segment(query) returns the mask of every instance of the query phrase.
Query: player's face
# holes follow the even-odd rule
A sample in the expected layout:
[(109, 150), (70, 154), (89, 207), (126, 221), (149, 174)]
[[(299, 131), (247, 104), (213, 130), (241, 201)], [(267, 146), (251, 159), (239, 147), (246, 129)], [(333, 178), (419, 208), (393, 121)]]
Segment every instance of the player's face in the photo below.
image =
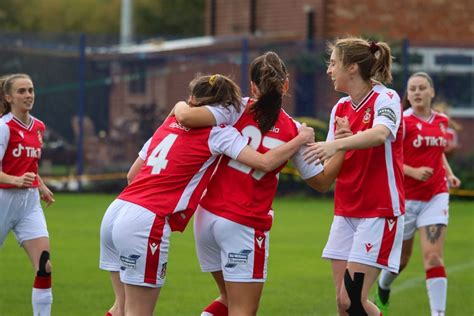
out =
[(33, 107), (35, 96), (33, 84), (31, 80), (27, 78), (19, 78), (14, 80), (10, 93), (6, 95), (6, 99), (12, 107), (12, 111), (18, 111), (22, 113), (31, 111)]
[(432, 98), (434, 97), (434, 90), (431, 86), (429, 82), (426, 78), (420, 76), (416, 76), (409, 79), (407, 86), (407, 97), (412, 107), (429, 108), (431, 105)]
[(333, 50), (328, 64), (327, 73), (330, 77), (333, 82), (335, 90), (341, 92), (345, 92), (347, 91), (346, 87), (349, 80), (349, 75), (347, 69), (343, 66), (342, 59), (338, 55), (335, 50)]

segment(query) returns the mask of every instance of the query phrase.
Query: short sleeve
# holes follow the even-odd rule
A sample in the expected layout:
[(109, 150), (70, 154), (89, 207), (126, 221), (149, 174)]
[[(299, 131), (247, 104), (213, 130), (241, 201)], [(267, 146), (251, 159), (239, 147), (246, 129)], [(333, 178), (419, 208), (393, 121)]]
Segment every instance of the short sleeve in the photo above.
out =
[(302, 179), (305, 180), (315, 176), (322, 172), (324, 169), (322, 165), (319, 161), (308, 164), (305, 160), (304, 162), (304, 157), (303, 153), (306, 147), (305, 145), (304, 145), (300, 147), (300, 148), (291, 159), (294, 166), (298, 171), (299, 172)]
[(152, 139), (151, 137), (143, 146), (141, 150), (139, 151), (138, 155), (142, 160), (146, 160), (147, 153)]
[(390, 131), (389, 139), (393, 141), (396, 139), (397, 132), (402, 120), (402, 111), (401, 106), (400, 99), (398, 95), (395, 91), (388, 89), (384, 90), (386, 91), (381, 92), (375, 103), (374, 109), (375, 115), (374, 117), (373, 126), (379, 125), (383, 125), (387, 127)]
[(10, 136), (10, 131), (8, 127), (5, 123), (0, 121), (0, 162), (2, 161), (6, 151), (8, 144)]
[(234, 128), (230, 126), (221, 127), (217, 126), (217, 127), (212, 128), (209, 138), (209, 146), (213, 154), (223, 154), (235, 160), (248, 143), (248, 138), (241, 135), (239, 131)]
[(335, 116), (337, 105), (335, 105), (332, 110), (330, 115), (330, 119), (328, 127), (328, 132), (327, 136), (326, 141), (331, 141), (335, 139), (334, 136), (335, 117)]
[(221, 124), (233, 126), (237, 121), (240, 117), (243, 112), (248, 101), (248, 98), (243, 98), (240, 107), (240, 113), (233, 106), (225, 107), (219, 104), (215, 105), (211, 105), (205, 106), (213, 115), (216, 121), (216, 126), (223, 125)]

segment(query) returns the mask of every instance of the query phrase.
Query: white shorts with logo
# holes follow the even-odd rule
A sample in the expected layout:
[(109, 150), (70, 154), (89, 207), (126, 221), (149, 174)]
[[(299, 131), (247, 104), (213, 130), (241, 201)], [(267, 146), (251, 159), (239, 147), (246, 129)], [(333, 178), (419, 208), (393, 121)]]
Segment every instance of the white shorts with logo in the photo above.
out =
[(439, 193), (441, 194), (434, 195), (430, 201), (405, 200), (405, 206), (406, 212), (405, 216), (404, 241), (413, 238), (417, 229), (421, 227), (438, 224), (448, 225), (449, 213), (449, 193)]
[(202, 272), (208, 272), (223, 271), (224, 281), (237, 282), (265, 282), (267, 275), (267, 266), (269, 254), (269, 231), (260, 231), (250, 227), (239, 224), (235, 222), (216, 215), (199, 206), (194, 216), (194, 230), (197, 253)]
[(356, 218), (337, 216), (334, 217), (326, 247), (324, 248), (322, 257), (326, 259), (344, 260), (350, 262), (355, 262), (391, 271), (398, 274), (403, 238), (404, 216), (389, 218)]
[(117, 199), (108, 208), (102, 221), (100, 235), (100, 268), (109, 271), (120, 272), (120, 278), (123, 283), (149, 287), (162, 287), (165, 281), (171, 230), (168, 224), (168, 220), (136, 204)]
[(22, 245), (24, 241), (30, 240), (42, 237), (49, 237), (45, 217), (40, 202), (39, 192), (37, 188), (30, 188), (26, 189), (0, 189), (0, 246), (2, 245), (10, 230), (12, 230), (19, 244)]

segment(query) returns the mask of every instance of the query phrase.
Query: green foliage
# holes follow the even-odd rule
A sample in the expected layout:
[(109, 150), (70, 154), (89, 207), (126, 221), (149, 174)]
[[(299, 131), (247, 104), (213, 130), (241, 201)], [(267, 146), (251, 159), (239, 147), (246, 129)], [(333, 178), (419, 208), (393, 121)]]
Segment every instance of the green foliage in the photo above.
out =
[[(275, 220), (271, 233), (271, 241), (268, 277), (263, 293), (258, 315), (286, 316), (291, 315), (313, 316), (336, 315), (336, 308), (330, 263), (320, 258), (333, 216), (331, 199), (294, 198), (276, 199), (274, 204)], [(51, 238), (51, 253), (53, 265), (53, 288), (54, 294), (53, 315), (103, 315), (113, 302), (113, 294), (108, 274), (98, 268), (100, 222), (107, 207), (116, 195), (98, 195), (56, 194), (56, 203), (45, 211)], [(172, 234), (167, 279), (159, 298), (155, 315), (199, 315), (203, 307), (217, 297), (218, 293), (210, 274), (200, 272), (196, 257), (191, 224), (183, 234)], [(474, 305), (472, 298), (474, 277), (474, 218), (472, 214), (473, 202), (463, 201), (453, 201), (450, 205), (450, 220), (446, 242), (445, 260), (449, 281), (447, 309), (451, 315), (471, 315)], [(0, 271), (0, 315), (31, 315), (31, 288), (34, 272), (26, 256), (10, 234), (1, 250)], [(418, 244), (415, 244), (413, 256), (408, 267), (394, 283), (391, 308), (391, 315), (430, 315), (426, 292), (424, 273)]]
[[(64, 0), (43, 0), (39, 1), (29, 0), (1, 0), (0, 5), (0, 29), (10, 31), (28, 32), (65, 33), (118, 34), (120, 29), (121, 0), (76, 0), (72, 1)], [(134, 30), (136, 36), (155, 36), (160, 34), (182, 36), (201, 35), (204, 31), (203, 25), (204, 7), (204, 0), (133, 0)]]

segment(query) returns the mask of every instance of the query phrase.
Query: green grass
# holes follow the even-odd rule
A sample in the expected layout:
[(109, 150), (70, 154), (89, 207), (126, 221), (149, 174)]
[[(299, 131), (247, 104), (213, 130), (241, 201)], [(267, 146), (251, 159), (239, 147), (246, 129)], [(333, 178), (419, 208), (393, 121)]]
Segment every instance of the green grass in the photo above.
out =
[[(269, 275), (264, 290), (258, 315), (336, 315), (333, 286), (329, 262), (321, 259), (321, 253), (326, 241), (332, 217), (332, 200), (300, 198), (276, 199), (275, 205), (275, 223), (271, 233)], [(49, 227), (52, 248), (54, 301), (53, 306), (53, 315), (103, 315), (114, 299), (108, 274), (98, 269), (99, 243), (99, 227), (105, 209), (115, 196), (107, 195), (79, 195), (57, 194), (56, 203), (45, 211)], [(156, 315), (198, 315), (205, 305), (218, 295), (211, 276), (200, 272), (194, 248), (192, 226), (183, 234), (172, 235), (167, 279), (156, 308)], [(451, 203), (450, 222), (446, 244), (445, 259), (449, 281), (447, 314), (452, 315), (472, 315), (474, 305), (474, 202), (456, 201)], [(26, 255), (10, 233), (0, 253), (0, 316), (31, 315), (30, 301), (33, 272)], [(391, 315), (430, 315), (419, 248), (415, 247), (411, 264), (394, 284)]]

